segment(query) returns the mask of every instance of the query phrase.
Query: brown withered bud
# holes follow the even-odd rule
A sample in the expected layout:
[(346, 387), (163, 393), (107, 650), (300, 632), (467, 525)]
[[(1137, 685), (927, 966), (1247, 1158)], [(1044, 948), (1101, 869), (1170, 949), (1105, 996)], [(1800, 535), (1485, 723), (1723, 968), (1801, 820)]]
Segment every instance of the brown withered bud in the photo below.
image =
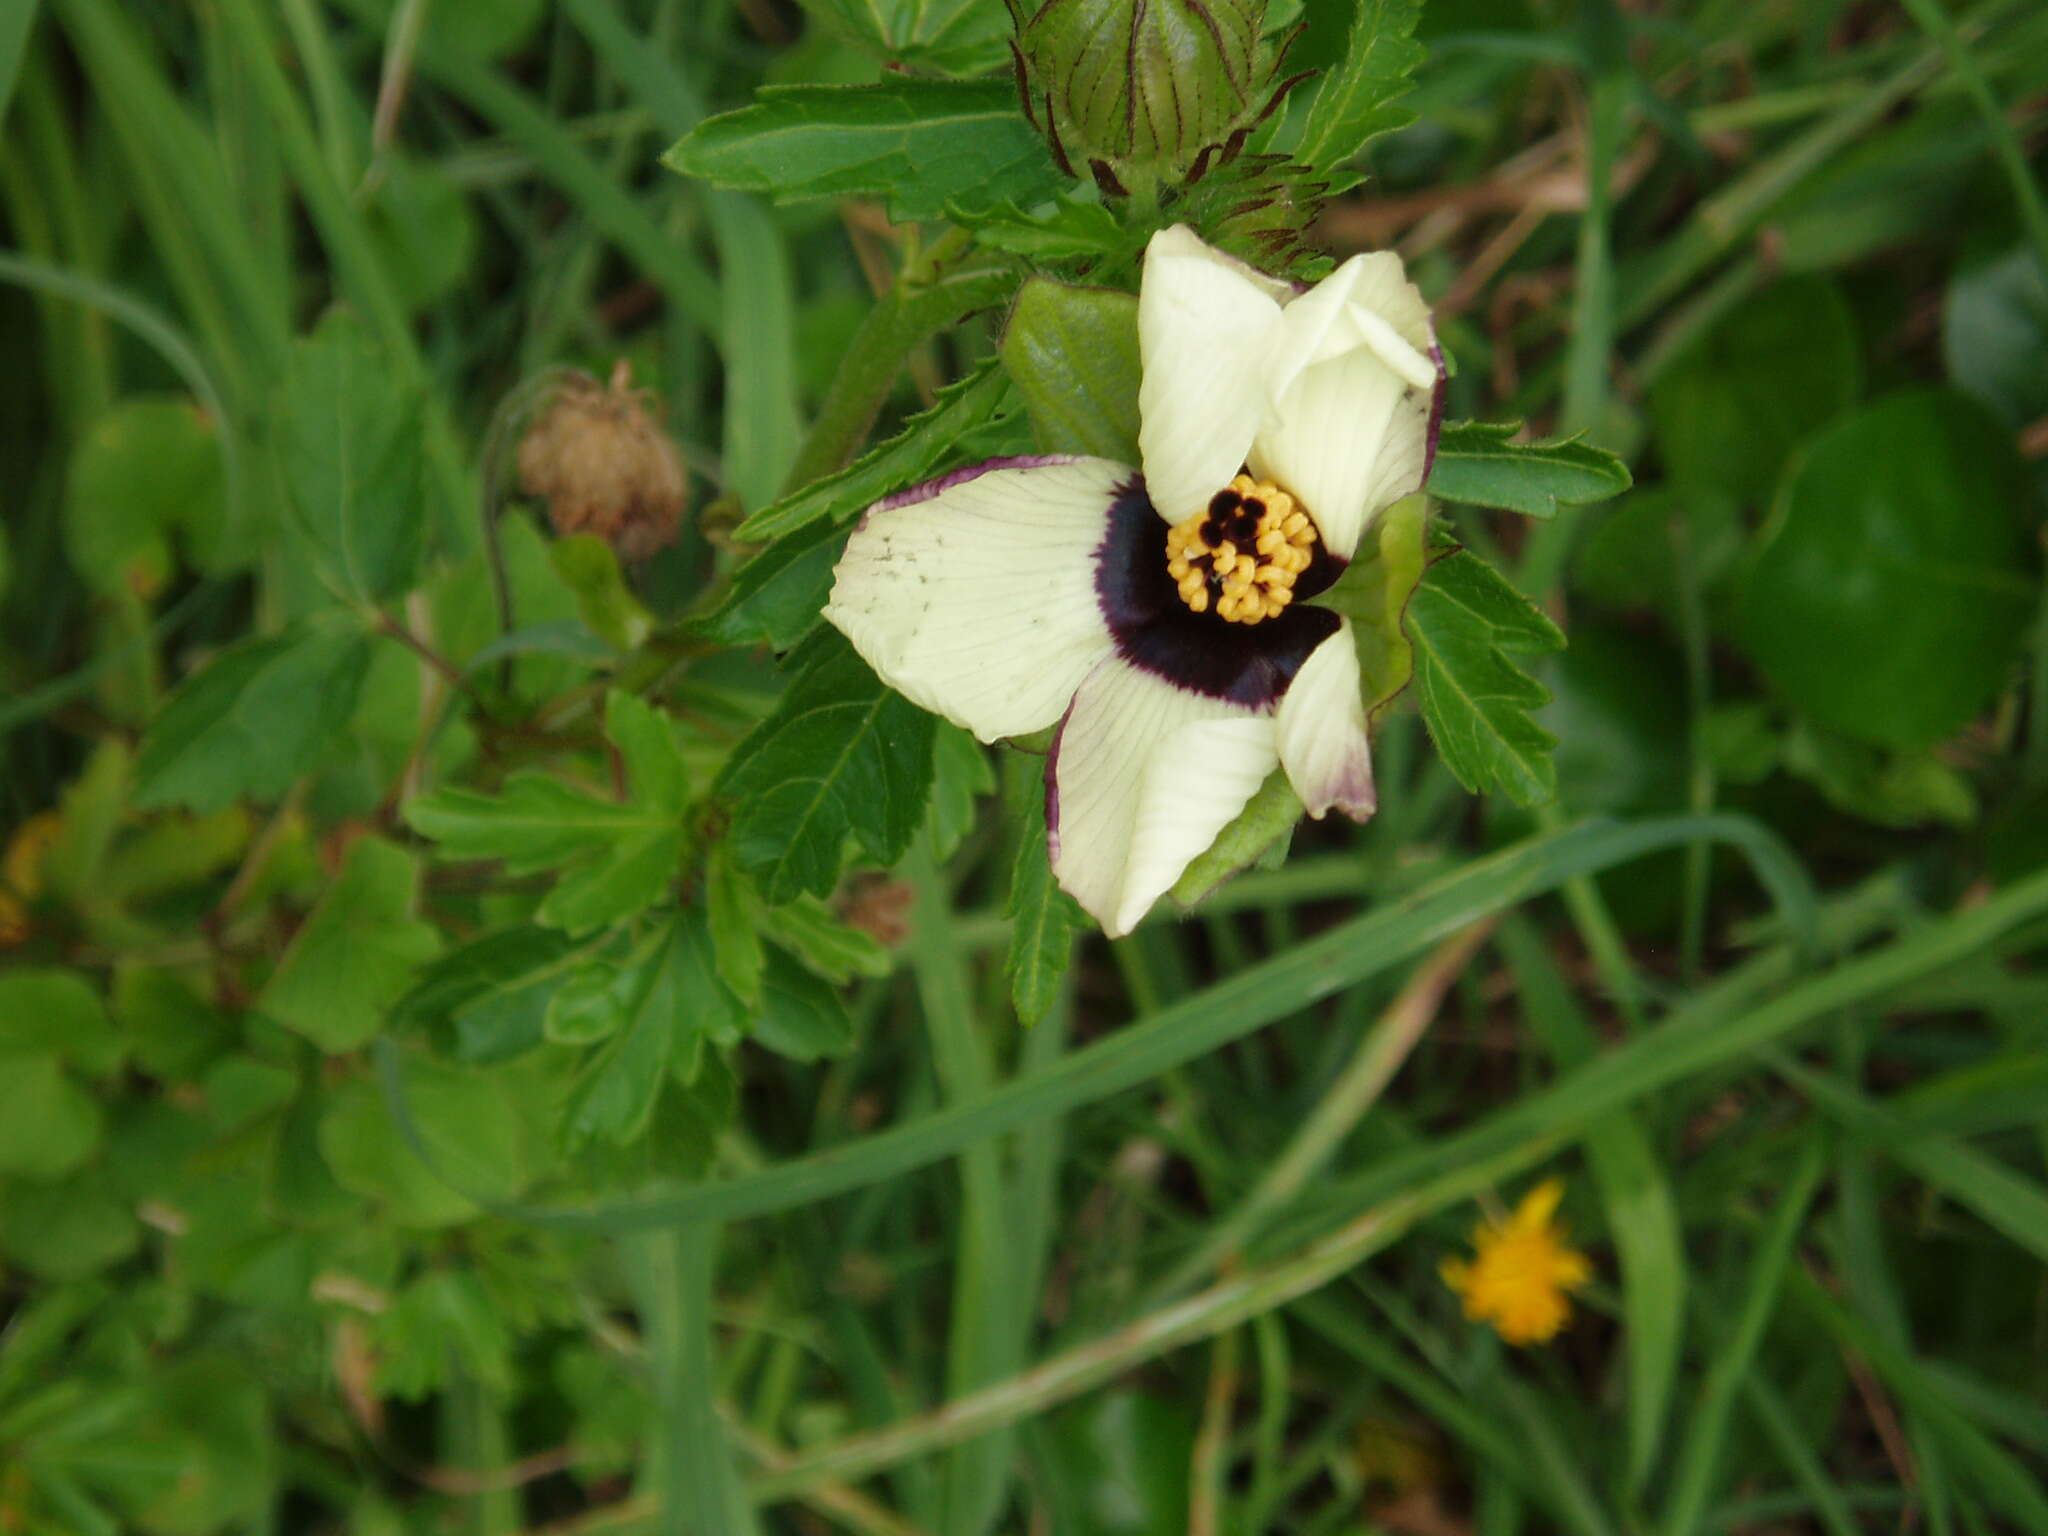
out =
[(639, 560), (677, 539), (686, 503), (687, 477), (681, 453), (660, 426), (659, 408), (650, 391), (631, 388), (630, 366), (623, 358), (615, 366), (608, 388), (587, 375), (574, 375), (556, 391), (552, 401), (527, 430), (516, 451), (520, 489), (529, 496), (546, 499), (552, 525), (559, 534), (589, 533), (610, 543), (622, 560)]

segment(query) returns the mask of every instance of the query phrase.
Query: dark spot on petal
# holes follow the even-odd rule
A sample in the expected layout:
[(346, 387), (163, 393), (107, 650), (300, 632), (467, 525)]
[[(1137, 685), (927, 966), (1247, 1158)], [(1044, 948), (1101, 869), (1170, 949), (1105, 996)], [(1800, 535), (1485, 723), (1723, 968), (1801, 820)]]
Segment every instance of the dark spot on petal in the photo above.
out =
[(1268, 707), (1279, 699), (1310, 652), (1338, 629), (1338, 616), (1325, 609), (1302, 606), (1302, 601), (1329, 588), (1344, 566), (1319, 543), (1295, 587), (1295, 605), (1277, 617), (1253, 626), (1224, 620), (1213, 611), (1197, 615), (1182, 602), (1166, 567), (1165, 541), (1168, 527), (1151, 505), (1139, 477), (1119, 487), (1097, 555), (1096, 584), (1099, 604), (1120, 656), (1129, 663), (1185, 689), (1252, 708)]

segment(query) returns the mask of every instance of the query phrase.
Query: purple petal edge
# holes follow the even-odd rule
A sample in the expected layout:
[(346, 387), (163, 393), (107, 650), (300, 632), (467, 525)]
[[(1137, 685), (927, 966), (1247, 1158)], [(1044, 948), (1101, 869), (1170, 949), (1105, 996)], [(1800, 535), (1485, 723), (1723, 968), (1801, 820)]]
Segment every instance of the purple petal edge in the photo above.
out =
[(1429, 353), (1437, 368), (1437, 378), (1433, 393), (1427, 432), (1423, 478), (1418, 490), (1426, 489), (1432, 472), (1445, 412), (1447, 389), (1447, 374), (1444, 357), (1440, 344), (1432, 333)]
[(1077, 462), (1084, 456), (1069, 454), (1050, 454), (1001, 457), (953, 470), (933, 479), (882, 498), (868, 507), (868, 516), (931, 499), (953, 488), (996, 470), (1039, 467)]
[(1047, 847), (1049, 864), (1057, 861), (1060, 845), (1059, 827), (1060, 802), (1056, 771), (1065, 730), (1072, 715), (1074, 706), (1071, 700), (1055, 729), (1047, 751), (1044, 784), (1044, 807), (1047, 830)]

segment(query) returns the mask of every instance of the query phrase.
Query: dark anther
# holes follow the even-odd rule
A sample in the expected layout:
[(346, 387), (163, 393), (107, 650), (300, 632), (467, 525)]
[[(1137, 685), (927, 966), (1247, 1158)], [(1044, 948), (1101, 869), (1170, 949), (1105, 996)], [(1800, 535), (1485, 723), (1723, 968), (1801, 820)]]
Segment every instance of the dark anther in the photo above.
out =
[(1226, 487), (1212, 496), (1208, 509), (1210, 520), (1219, 522), (1242, 504), (1242, 499), (1237, 492)]

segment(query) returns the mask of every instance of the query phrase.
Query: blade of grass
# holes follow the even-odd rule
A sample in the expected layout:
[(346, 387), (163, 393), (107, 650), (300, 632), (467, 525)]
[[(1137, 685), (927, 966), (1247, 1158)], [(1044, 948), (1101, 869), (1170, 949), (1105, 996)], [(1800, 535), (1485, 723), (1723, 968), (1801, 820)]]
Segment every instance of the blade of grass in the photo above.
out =
[(1799, 1162), (1785, 1186), (1774, 1194), (1773, 1213), (1750, 1267), (1742, 1305), (1729, 1339), (1717, 1350), (1679, 1446), (1672, 1489), (1665, 1505), (1662, 1527), (1667, 1536), (1688, 1536), (1702, 1527), (1728, 1435), (1735, 1398), (1748, 1374), (1764, 1332), (1777, 1307), (1803, 1220), (1827, 1166), (1820, 1137), (1809, 1134)]
[(1037, 1414), (1167, 1351), (1216, 1335), (1321, 1287), (1410, 1228), (1418, 1218), (1520, 1171), (1555, 1150), (1548, 1138), (1526, 1143), (1499, 1156), (1376, 1205), (1297, 1253), (1229, 1278), (1196, 1295), (1139, 1318), (1094, 1341), (1069, 1350), (1020, 1375), (948, 1403), (932, 1413), (801, 1456), (790, 1469), (755, 1482), (754, 1495), (763, 1500), (786, 1497), (820, 1477), (853, 1478)]
[[(1812, 934), (1817, 908), (1803, 872), (1776, 837), (1745, 816), (1723, 815), (1622, 824), (1597, 821), (1542, 836), (1481, 859), (1157, 1015), (1067, 1056), (1052, 1068), (1013, 1081), (988, 1096), (747, 1176), (684, 1191), (586, 1208), (499, 1206), (506, 1216), (563, 1229), (616, 1232), (702, 1219), (730, 1219), (800, 1206), (926, 1165), (970, 1144), (1098, 1100), (1161, 1074), (1400, 962), (1470, 924), (1557, 888), (1564, 880), (1702, 836), (1729, 843), (1748, 858), (1793, 933)], [(1816, 1010), (1862, 986), (1892, 984), (1987, 943), (2035, 905), (2048, 908), (2048, 877), (2027, 882), (1908, 941), (1810, 984)], [(1745, 1047), (1716, 1048), (1712, 1030), (1723, 1018), (1718, 1012), (1678, 1033), (1687, 1053), (1668, 1055), (1646, 1050), (1647, 1036), (1516, 1109), (1525, 1119), (1553, 1121), (1573, 1114), (1597, 1112)], [(406, 1130), (401, 1056), (393, 1043), (381, 1038), (375, 1046), (388, 1097)], [(1763, 1043), (1810, 1016), (1782, 1005), (1739, 1041)], [(1670, 1027), (1655, 1032), (1660, 1049), (1673, 1038)], [(409, 1130), (415, 1153), (434, 1163)]]
[(1774, 1052), (1768, 1057), (1774, 1070), (1812, 1099), (1816, 1106), (1861, 1140), (1984, 1220), (2016, 1244), (2048, 1263), (2048, 1191), (2000, 1162), (1948, 1137), (1912, 1134), (1910, 1123), (1894, 1116), (1840, 1080), (1806, 1067), (1785, 1054)]
[[(1023, 1310), (1014, 1291), (1006, 1221), (1007, 1191), (997, 1143), (984, 1141), (960, 1150), (961, 1191), (946, 1357), (946, 1391), (957, 1399), (1015, 1372), (1022, 1366), (1026, 1341), (1017, 1323)], [(951, 890), (922, 850), (907, 868), (918, 893), (913, 913), (910, 957), (944, 1104), (957, 1105), (987, 1097), (995, 1082), (986, 1043), (975, 1029), (967, 960), (950, 933)], [(987, 1529), (1000, 1510), (1014, 1448), (1013, 1435), (994, 1434), (953, 1448), (945, 1463), (942, 1529), (966, 1536)]]
[[(1586, 1138), (1587, 1153), (1620, 1264), (1627, 1372), (1628, 1488), (1640, 1497), (1653, 1469), (1675, 1386), (1683, 1344), (1687, 1273), (1682, 1234), (1668, 1182), (1640, 1115), (1619, 1110), (1592, 1123)], [(1599, 1040), (1535, 929), (1519, 914), (1503, 925), (1499, 945), (1515, 975), (1525, 1021), (1560, 1069), (1576, 1068), (1599, 1054)]]
[(1492, 930), (1491, 922), (1481, 922), (1447, 940), (1428, 957), (1361, 1040), (1357, 1049), (1283, 1151), (1231, 1211), (1207, 1224), (1196, 1247), (1147, 1293), (1152, 1304), (1162, 1304), (1218, 1268), (1253, 1236), (1268, 1215), (1286, 1205), (1328, 1165), (1338, 1148), (1389, 1085), (1436, 1016), (1446, 992)]
[(751, 1505), (744, 1495), (714, 1398), (712, 1295), (717, 1228), (708, 1224), (687, 1224), (667, 1233), (636, 1234), (626, 1239), (622, 1252), (641, 1316), (655, 1404), (656, 1431), (647, 1451), (658, 1499), (655, 1511), (659, 1528), (672, 1536), (745, 1536), (756, 1529)]
[[(749, 508), (765, 507), (791, 472), (801, 440), (796, 386), (796, 333), (792, 278), (779, 230), (758, 198), (706, 189), (701, 196), (718, 258), (722, 297), (720, 344), (726, 367), (723, 458), (727, 479)], [(679, 139), (704, 116), (699, 94), (648, 40), (635, 34), (608, 0), (570, 0), (565, 9), (592, 46), (667, 134)]]

